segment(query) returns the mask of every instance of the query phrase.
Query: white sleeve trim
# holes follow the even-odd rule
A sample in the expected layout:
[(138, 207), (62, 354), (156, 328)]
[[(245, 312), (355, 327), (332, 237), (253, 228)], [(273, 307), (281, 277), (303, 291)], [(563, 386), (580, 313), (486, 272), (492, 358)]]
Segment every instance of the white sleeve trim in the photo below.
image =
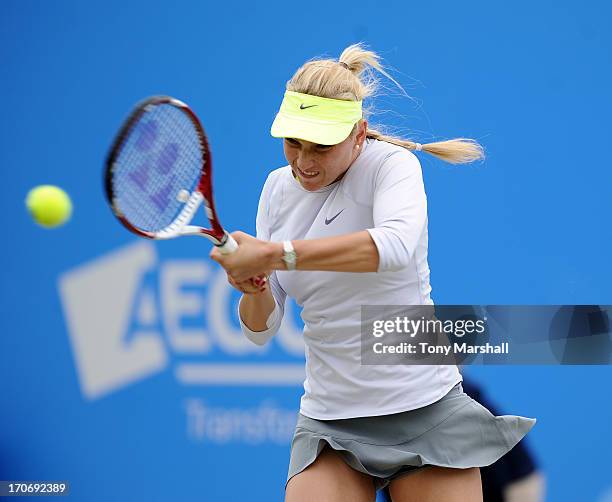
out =
[(399, 271), (408, 266), (414, 255), (414, 248), (409, 248), (406, 244), (406, 239), (398, 230), (390, 228), (371, 228), (366, 229), (369, 233), (377, 248), (379, 256), (379, 264), (377, 272)]
[(277, 332), (281, 325), (283, 313), (280, 308), (276, 300), (275, 301), (275, 308), (269, 316), (266, 322), (267, 329), (262, 331), (253, 331), (245, 324), (240, 316), (240, 305), (242, 298), (238, 304), (238, 316), (242, 331), (248, 339), (257, 345), (263, 345)]

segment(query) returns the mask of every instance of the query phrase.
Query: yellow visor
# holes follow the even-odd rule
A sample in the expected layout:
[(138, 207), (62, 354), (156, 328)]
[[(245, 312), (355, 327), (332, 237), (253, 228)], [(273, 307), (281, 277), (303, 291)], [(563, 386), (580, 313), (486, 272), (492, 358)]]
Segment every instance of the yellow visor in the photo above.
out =
[(334, 145), (343, 141), (348, 137), (354, 126), (362, 117), (362, 101), (351, 101), (326, 98), (290, 91), (286, 91), (279, 111), (276, 116), (271, 128), (271, 136), (281, 138), (294, 138), (324, 145)]

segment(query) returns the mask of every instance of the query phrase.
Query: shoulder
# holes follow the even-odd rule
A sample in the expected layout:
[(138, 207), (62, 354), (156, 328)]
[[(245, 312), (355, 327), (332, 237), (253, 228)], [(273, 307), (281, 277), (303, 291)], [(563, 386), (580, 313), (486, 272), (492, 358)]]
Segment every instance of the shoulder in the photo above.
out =
[(374, 139), (368, 139), (366, 147), (363, 153), (365, 163), (371, 168), (377, 170), (384, 166), (400, 164), (408, 164), (420, 166), (419, 160), (414, 153), (403, 147), (383, 141)]
[(291, 166), (287, 165), (286, 166), (280, 167), (271, 171), (268, 175), (267, 178), (266, 183), (271, 182), (276, 182), (281, 179), (285, 176), (290, 172), (290, 167)]
[(288, 165), (273, 170), (269, 173), (264, 183), (262, 190), (262, 196), (270, 196), (274, 192), (282, 187), (286, 183), (288, 179), (291, 175), (291, 169), (289, 165)]
[(407, 170), (410, 171), (421, 170), (421, 166), (419, 160), (415, 154), (403, 147), (382, 141), (376, 140), (377, 145), (380, 152), (378, 156), (379, 158), (377, 173), (378, 176), (387, 174), (392, 171), (400, 170), (405, 174)]
[(264, 184), (264, 186), (269, 185), (274, 185), (282, 182), (283, 178), (287, 175), (290, 170), (290, 166), (288, 165), (272, 170), (268, 175)]
[(261, 191), (260, 196), (258, 210), (258, 217), (274, 218), (292, 192), (291, 188), (292, 176), (291, 166), (287, 165), (273, 170), (268, 174)]
[(362, 186), (366, 185), (375, 190), (383, 184), (393, 183), (412, 176), (422, 176), (420, 163), (417, 157), (410, 151), (402, 147), (383, 141), (368, 138), (366, 147), (357, 160), (358, 166), (354, 174), (355, 182)]

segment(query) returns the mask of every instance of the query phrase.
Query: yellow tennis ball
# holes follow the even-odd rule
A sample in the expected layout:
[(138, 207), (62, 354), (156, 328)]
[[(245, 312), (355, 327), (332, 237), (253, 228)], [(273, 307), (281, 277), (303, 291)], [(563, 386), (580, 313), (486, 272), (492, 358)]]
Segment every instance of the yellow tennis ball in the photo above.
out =
[(30, 190), (26, 198), (26, 206), (35, 222), (44, 227), (49, 228), (57, 227), (65, 223), (70, 217), (72, 213), (72, 204), (70, 198), (66, 192), (57, 186), (49, 185), (41, 185)]

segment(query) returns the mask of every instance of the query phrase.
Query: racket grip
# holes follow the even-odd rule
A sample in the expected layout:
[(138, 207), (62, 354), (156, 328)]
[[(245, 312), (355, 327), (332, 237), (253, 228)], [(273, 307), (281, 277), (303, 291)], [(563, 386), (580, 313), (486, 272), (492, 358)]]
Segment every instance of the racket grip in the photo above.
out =
[(238, 245), (234, 238), (230, 235), (231, 234), (226, 233), (226, 238), (227, 236), (226, 242), (222, 245), (218, 246), (219, 251), (223, 254), (229, 254), (234, 252), (238, 249)]

